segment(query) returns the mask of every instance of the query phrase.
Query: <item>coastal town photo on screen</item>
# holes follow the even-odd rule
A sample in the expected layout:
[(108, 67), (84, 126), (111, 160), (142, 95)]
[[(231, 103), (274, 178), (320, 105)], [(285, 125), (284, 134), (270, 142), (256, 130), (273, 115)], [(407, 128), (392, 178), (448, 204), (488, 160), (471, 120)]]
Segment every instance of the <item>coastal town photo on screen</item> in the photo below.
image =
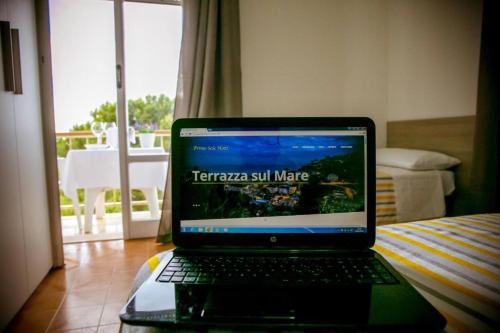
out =
[(346, 135), (289, 136), (277, 135), (275, 136), (246, 136), (236, 137), (220, 136), (186, 137), (182, 138), (183, 151), (187, 152), (181, 162), (184, 172), (181, 188), (183, 200), (182, 205), (183, 218), (189, 220), (260, 217), (358, 212), (364, 210), (365, 185), (364, 162), (364, 136)]

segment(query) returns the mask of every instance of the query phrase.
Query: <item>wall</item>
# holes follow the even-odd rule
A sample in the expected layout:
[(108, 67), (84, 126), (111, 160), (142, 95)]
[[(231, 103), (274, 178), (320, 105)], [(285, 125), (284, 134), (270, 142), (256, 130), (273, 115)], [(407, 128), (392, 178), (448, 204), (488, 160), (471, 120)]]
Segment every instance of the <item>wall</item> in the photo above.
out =
[[(14, 93), (5, 91), (4, 73), (2, 52), (0, 52), (0, 182), (0, 264), (3, 269), (0, 279), (0, 331), (2, 331), (6, 324), (22, 305), (28, 296), (27, 285), (27, 269), (24, 258), (25, 250), (25, 241), (21, 216), (22, 212), (21, 203), (21, 191), (19, 185), (19, 175), (17, 155), (17, 147), (14, 106)], [(11, 18), (7, 15), (7, 0), (0, 0), (0, 20), (7, 21)], [(3, 47), (0, 42), (0, 51)]]
[(52, 266), (51, 245), (43, 148), (38, 68), (38, 56), (36, 42), (36, 34), (34, 2), (30, 0), (0, 0), (0, 19), (10, 21), (11, 27), (19, 29), (23, 93), (15, 95), (11, 92), (4, 92), (3, 71), (3, 63), (0, 58), (0, 107), (0, 149), (1, 153), (0, 176), (2, 183), (0, 190), (0, 265), (4, 270), (0, 280), (0, 332), (19, 309), (45, 276)]
[(21, 195), (22, 200), (22, 216), (24, 228), (27, 266), (28, 266), (28, 286), (30, 293), (35, 289), (51, 267), (52, 262), (46, 180), (45, 175), (44, 150), (43, 144), (40, 96), (38, 59), (34, 5), (31, 0), (11, 0), (9, 8), (15, 27), (20, 29), (21, 58), (23, 81), (23, 94), (14, 98), (14, 107), (16, 115), (16, 126)]
[(411, 1), (391, 0), (389, 4), (389, 46), (388, 105), (387, 120), (400, 120), (434, 118), (474, 115), (476, 110), (477, 86), (478, 78), (482, 7), (482, 1), (449, 0), (431, 1)]
[(244, 0), (240, 2), (241, 28), (243, 109), (245, 116), (344, 116), (348, 115), (369, 116), (373, 118), (379, 128), (377, 139), (382, 145), (385, 141), (385, 114), (387, 87), (379, 82), (386, 82), (387, 70), (386, 6), (384, 1), (330, 1), (275, 0), (271, 1)]
[(388, 120), (457, 116), (475, 114), (481, 14), (481, 1), (417, 1), (395, 0), (364, 1), (322, 0), (307, 1), (295, 0), (240, 0), (241, 28), (243, 111), (245, 116), (370, 116), (375, 120), (377, 127), (377, 146), (384, 146), (386, 133), (385, 125)]

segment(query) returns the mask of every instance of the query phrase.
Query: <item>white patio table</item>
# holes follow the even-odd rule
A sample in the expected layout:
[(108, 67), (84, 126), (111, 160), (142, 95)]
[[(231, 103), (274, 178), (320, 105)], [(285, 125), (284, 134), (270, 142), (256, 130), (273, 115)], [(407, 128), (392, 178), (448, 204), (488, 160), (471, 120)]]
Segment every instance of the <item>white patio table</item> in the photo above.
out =
[[(72, 199), (75, 208), (79, 226), (81, 229), (81, 222), (77, 189), (85, 189), (85, 232), (92, 232), (92, 216), (95, 208), (97, 217), (102, 217), (104, 213), (104, 204), (96, 206), (96, 202), (98, 198), (103, 202), (105, 189), (120, 189), (120, 170), (118, 149), (106, 149), (104, 150), (69, 150), (61, 172), (61, 187), (66, 196)], [(160, 215), (157, 194), (157, 188), (164, 189), (167, 173), (167, 162), (143, 162), (130, 164), (129, 175), (131, 189), (137, 189), (143, 192), (148, 202), (152, 219), (157, 219)], [(130, 148), (130, 154), (163, 154), (168, 155), (161, 147), (156, 148)]]

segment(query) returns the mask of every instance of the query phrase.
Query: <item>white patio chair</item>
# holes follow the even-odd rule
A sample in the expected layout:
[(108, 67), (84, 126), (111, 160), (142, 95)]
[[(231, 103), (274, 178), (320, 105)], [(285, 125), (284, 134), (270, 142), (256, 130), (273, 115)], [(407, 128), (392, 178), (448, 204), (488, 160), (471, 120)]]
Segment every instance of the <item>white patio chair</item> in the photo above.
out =
[[(79, 205), (79, 201), (77, 192), (72, 193), (63, 193), (72, 200), (73, 206), (79, 229), (81, 232), (83, 225), (82, 227), (81, 214)], [(62, 157), (57, 157), (57, 162), (59, 177), (61, 180), (61, 176), (64, 172), (64, 170), (66, 159)], [(59, 183), (60, 185), (60, 181), (59, 179)]]

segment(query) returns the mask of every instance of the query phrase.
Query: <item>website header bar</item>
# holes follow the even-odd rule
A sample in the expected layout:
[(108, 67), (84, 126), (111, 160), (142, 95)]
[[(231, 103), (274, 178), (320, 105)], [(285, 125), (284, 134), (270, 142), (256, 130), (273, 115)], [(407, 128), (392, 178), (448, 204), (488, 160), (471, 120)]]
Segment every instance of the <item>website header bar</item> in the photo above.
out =
[(181, 129), (180, 136), (183, 137), (211, 137), (218, 136), (216, 137), (229, 136), (303, 136), (307, 135), (316, 136), (362, 136), (366, 135), (366, 130), (268, 130), (236, 131), (210, 131), (204, 128), (185, 128)]

